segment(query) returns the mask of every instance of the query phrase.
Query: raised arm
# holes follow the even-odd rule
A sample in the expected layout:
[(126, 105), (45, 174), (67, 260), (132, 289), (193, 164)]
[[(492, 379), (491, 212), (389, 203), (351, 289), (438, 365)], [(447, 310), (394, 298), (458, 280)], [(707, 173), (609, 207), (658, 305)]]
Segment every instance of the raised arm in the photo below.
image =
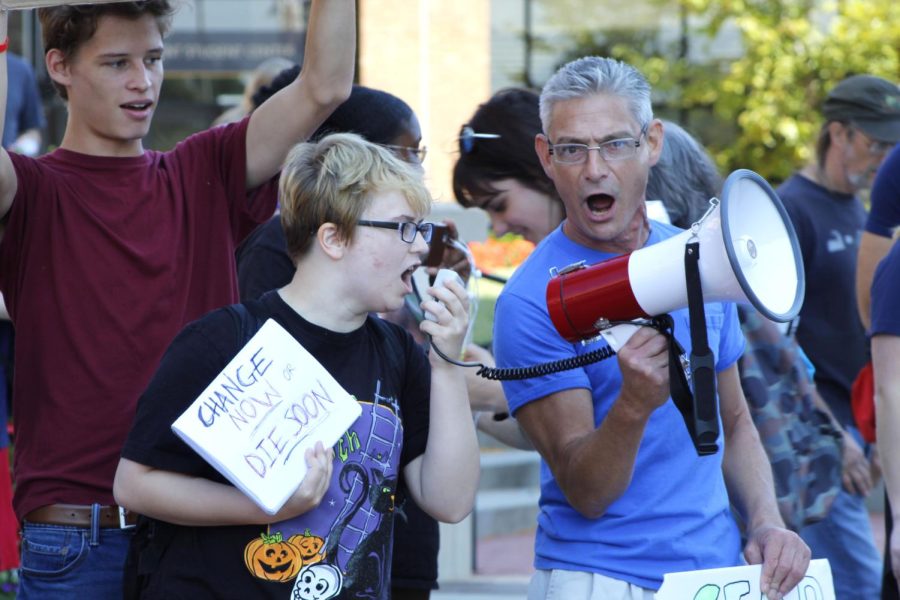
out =
[(252, 114), (247, 134), (247, 186), (252, 188), (266, 181), (279, 171), (290, 148), (307, 139), (334, 109), (349, 97), (352, 88), (356, 48), (356, 23), (355, 0), (313, 0), (310, 13), (302, 69), (296, 80), (269, 99)]
[[(4, 217), (11, 206), (17, 187), (17, 179), (9, 156), (5, 149), (0, 149), (0, 218)], [(8, 79), (7, 66), (7, 58), (6, 49), (0, 55), (0, 139), (4, 131), (7, 100)], [(8, 13), (4, 10), (0, 9), (0, 43), (8, 43), (7, 21)]]

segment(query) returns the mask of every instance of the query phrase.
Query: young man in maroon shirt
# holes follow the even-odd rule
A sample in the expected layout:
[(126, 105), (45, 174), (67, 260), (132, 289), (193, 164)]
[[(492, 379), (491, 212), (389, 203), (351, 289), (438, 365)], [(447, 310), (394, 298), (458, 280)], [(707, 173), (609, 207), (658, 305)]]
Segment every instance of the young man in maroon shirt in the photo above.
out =
[[(142, 143), (156, 107), (163, 78), (163, 39), (172, 11), (169, 0), (146, 0), (89, 6), (62, 6), (40, 9), (48, 74), (68, 106), (68, 122), (59, 149), (37, 160), (0, 150), (0, 215), (9, 220), (0, 249), (0, 287), (17, 331), (14, 419), (17, 425), (15, 510), (23, 525), (21, 598), (121, 598), (122, 573), (131, 522), (113, 503), (112, 482), (121, 446), (132, 421), (136, 402), (169, 342), (183, 325), (212, 309), (238, 300), (233, 256), (236, 244), (256, 225), (272, 215), (275, 201), (253, 200), (246, 192), (275, 175), (291, 146), (308, 136), (351, 91), (355, 53), (355, 9), (353, 0), (313, 0), (311, 9), (303, 70), (297, 80), (242, 122), (194, 135), (166, 153), (144, 150)], [(0, 115), (7, 95), (6, 58), (0, 53)], [(6, 14), (0, 15), (0, 39), (6, 39)]]

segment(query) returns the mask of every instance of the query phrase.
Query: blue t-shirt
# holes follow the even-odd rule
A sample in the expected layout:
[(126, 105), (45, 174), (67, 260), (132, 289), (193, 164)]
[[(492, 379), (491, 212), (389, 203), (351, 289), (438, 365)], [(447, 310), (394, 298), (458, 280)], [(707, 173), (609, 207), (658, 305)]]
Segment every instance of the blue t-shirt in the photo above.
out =
[(872, 321), (871, 332), (873, 336), (880, 334), (900, 336), (900, 243), (894, 243), (891, 250), (879, 264), (874, 275), (872, 289)]
[[(597, 519), (587, 519), (569, 505), (545, 461), (541, 465), (541, 492), (534, 565), (541, 569), (561, 569), (594, 572), (649, 588), (658, 589), (666, 572), (723, 567), (740, 564), (741, 541), (731, 513), (721, 469), (723, 451), (722, 435), (716, 455), (698, 457), (680, 412), (670, 398), (649, 419), (636, 459), (633, 478), (627, 490)], [(589, 265), (614, 256), (580, 246), (567, 237), (559, 227), (541, 242), (504, 288), (496, 307), (494, 339), (498, 367), (535, 365), (596, 350), (605, 342), (569, 343), (557, 333), (549, 316), (544, 296), (551, 266), (561, 268), (584, 259)], [(617, 360), (609, 359), (578, 369), (526, 380), (503, 382), (511, 411), (553, 393), (576, 388), (592, 390), (595, 427), (599, 425), (618, 396), (622, 382)], [(734, 364), (743, 352), (744, 343), (734, 305), (729, 303), (706, 304), (709, 345), (715, 355), (717, 372)], [(672, 312), (677, 340), (690, 353), (690, 334), (687, 308)], [(672, 226), (654, 222), (647, 245), (655, 244), (682, 231)]]
[(2, 147), (7, 148), (18, 138), (20, 134), (30, 129), (43, 127), (45, 122), (41, 103), (33, 72), (29, 64), (19, 57), (10, 53), (7, 58), (8, 70), (8, 76), (6, 117), (2, 141)]
[(865, 228), (868, 232), (884, 237), (891, 237), (891, 230), (900, 224), (900, 145), (897, 144), (879, 168), (871, 192), (871, 208)]

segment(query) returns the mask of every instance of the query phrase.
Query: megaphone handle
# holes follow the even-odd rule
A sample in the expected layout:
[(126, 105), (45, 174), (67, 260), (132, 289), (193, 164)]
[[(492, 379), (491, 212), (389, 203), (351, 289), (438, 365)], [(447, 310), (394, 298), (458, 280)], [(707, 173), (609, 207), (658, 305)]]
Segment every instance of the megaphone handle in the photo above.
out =
[(719, 433), (714, 356), (708, 344), (705, 314), (699, 268), (699, 242), (693, 241), (685, 245), (685, 273), (690, 323), (691, 347), (690, 364), (693, 384), (692, 413), (691, 417), (693, 422), (688, 424), (698, 455), (713, 454), (718, 450), (717, 442)]

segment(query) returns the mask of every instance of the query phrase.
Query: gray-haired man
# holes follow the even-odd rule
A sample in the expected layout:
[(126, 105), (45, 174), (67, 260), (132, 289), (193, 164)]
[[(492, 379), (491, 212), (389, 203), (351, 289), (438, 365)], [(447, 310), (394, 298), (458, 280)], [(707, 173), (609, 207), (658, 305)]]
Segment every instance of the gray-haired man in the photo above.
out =
[[(764, 563), (761, 587), (772, 598), (780, 598), (799, 582), (808, 566), (809, 550), (797, 535), (785, 530), (775, 502), (771, 471), (745, 404), (735, 363), (744, 347), (733, 304), (721, 303), (706, 305), (709, 341), (715, 358), (724, 437), (715, 455), (698, 457), (679, 412), (669, 397), (667, 341), (651, 328), (641, 328), (619, 352), (617, 362), (609, 360), (554, 375), (503, 384), (511, 409), (543, 458), (541, 499), (536, 544), (536, 568), (528, 598), (651, 599), (666, 573), (741, 564), (741, 537), (728, 505), (732, 501), (744, 518), (748, 540), (742, 551), (748, 563)], [(544, 297), (550, 269), (583, 260), (592, 263), (657, 243), (681, 231), (647, 219), (644, 200), (649, 168), (658, 160), (663, 142), (663, 126), (652, 114), (649, 83), (631, 66), (608, 59), (589, 57), (564, 65), (547, 83), (540, 98), (543, 133), (536, 137), (536, 151), (566, 206), (566, 221), (543, 241), (506, 286), (497, 304), (494, 338), (499, 366), (545, 363), (597, 349), (597, 344), (569, 343), (558, 335), (549, 317)], [(674, 311), (678, 342), (690, 349), (687, 310)]]

